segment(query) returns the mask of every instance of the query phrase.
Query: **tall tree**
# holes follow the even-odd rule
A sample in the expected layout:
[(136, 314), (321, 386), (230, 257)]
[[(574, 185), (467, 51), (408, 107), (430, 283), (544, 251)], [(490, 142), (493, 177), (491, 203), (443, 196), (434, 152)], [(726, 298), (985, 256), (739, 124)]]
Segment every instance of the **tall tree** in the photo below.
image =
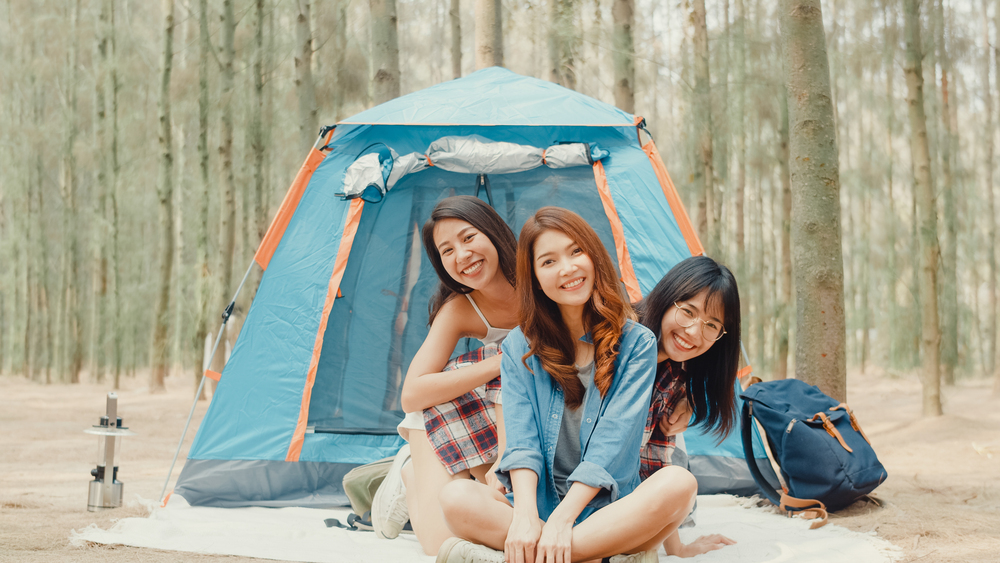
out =
[(549, 66), (550, 64), (549, 80), (570, 89), (576, 89), (577, 81), (577, 70), (575, 60), (576, 39), (575, 8), (576, 0), (549, 0), (551, 21), (548, 38)]
[[(991, 235), (989, 246), (991, 250), (991, 262), (992, 266), (990, 286), (991, 290), (991, 299), (993, 315), (993, 347), (994, 353), (992, 361), (994, 368), (994, 386), (993, 391), (995, 396), (1000, 396), (1000, 360), (998, 356), (1000, 352), (997, 348), (997, 339), (1000, 338), (997, 334), (997, 322), (996, 315), (1000, 313), (996, 303), (997, 295), (996, 248), (996, 215), (992, 213), (989, 217), (989, 223)], [(997, 83), (997, 93), (1000, 98), (1000, 0), (996, 0), (994, 11), (994, 28), (996, 35), (994, 46), (995, 79)], [(990, 192), (990, 200), (993, 201), (993, 186), (991, 181), (989, 188)], [(993, 101), (989, 99), (986, 105), (992, 105)], [(997, 118), (1000, 119), (1000, 111)]]
[[(209, 202), (210, 173), (208, 144), (209, 110), (209, 56), (213, 54), (208, 25), (208, 11), (207, 0), (199, 0), (198, 16), (199, 20), (198, 103), (198, 137), (197, 150), (199, 158), (199, 178), (198, 219), (196, 223), (196, 289), (196, 324), (192, 343), (196, 361), (194, 377), (194, 387), (199, 389), (203, 371), (205, 349), (204, 341), (208, 332), (209, 308), (212, 301), (212, 281), (209, 269)], [(204, 394), (198, 399), (205, 399)]]
[(955, 372), (958, 362), (958, 297), (957, 256), (958, 252), (957, 235), (956, 183), (954, 179), (952, 159), (955, 142), (955, 133), (952, 127), (952, 103), (949, 90), (949, 76), (951, 72), (951, 63), (945, 39), (944, 0), (937, 0), (935, 4), (934, 23), (939, 64), (941, 69), (940, 86), (942, 138), (940, 145), (941, 176), (943, 185), (941, 190), (944, 200), (944, 242), (942, 252), (942, 294), (941, 313), (942, 342), (941, 349), (943, 374), (942, 378), (944, 383), (952, 385), (955, 381)]
[(80, 0), (75, 0), (71, 7), (71, 33), (67, 70), (67, 90), (64, 100), (66, 104), (66, 122), (69, 126), (66, 138), (66, 148), (63, 154), (60, 179), (60, 186), (63, 203), (63, 223), (67, 239), (63, 249), (62, 266), (62, 306), (59, 311), (63, 322), (57, 323), (60, 333), (60, 354), (58, 368), (66, 370), (69, 382), (78, 384), (82, 362), (82, 323), (80, 306), (78, 209), (76, 144), (79, 133), (78, 96), (78, 67)]
[(372, 61), (374, 72), (372, 79), (373, 100), (377, 105), (400, 96), (400, 77), (396, 0), (369, 0), (372, 23)]
[[(232, 289), (232, 265), (235, 247), (235, 229), (236, 215), (234, 166), (233, 162), (234, 110), (234, 67), (235, 53), (234, 40), (236, 28), (233, 0), (224, 0), (222, 20), (222, 56), (220, 60), (221, 72), (221, 135), (219, 151), (222, 175), (220, 205), (220, 242), (218, 250), (218, 312), (227, 309)], [(221, 373), (225, 363), (224, 354), (216, 354), (211, 369)]]
[(920, 247), (920, 285), (919, 290), (922, 325), (921, 330), (923, 394), (923, 414), (929, 416), (941, 415), (940, 388), (940, 328), (938, 322), (937, 293), (937, 264), (940, 251), (937, 238), (937, 216), (929, 151), (923, 89), (922, 53), (920, 30), (919, 0), (904, 0), (904, 10), (906, 55), (904, 69), (907, 85), (907, 98), (910, 127), (911, 158), (918, 204)]
[[(981, 75), (983, 80), (982, 96), (984, 101), (984, 110), (982, 120), (983, 179), (986, 202), (985, 230), (987, 238), (984, 250), (987, 254), (988, 275), (987, 282), (986, 326), (983, 335), (985, 342), (984, 350), (985, 358), (984, 368), (988, 376), (995, 376), (1000, 372), (997, 368), (997, 304), (996, 211), (994, 181), (994, 124), (992, 91), (990, 85), (990, 60), (991, 52), (989, 36), (988, 0), (982, 0), (982, 38), (983, 42)], [(1000, 80), (998, 80), (998, 91), (1000, 91)]]
[(696, 178), (700, 181), (698, 203), (698, 229), (701, 240), (706, 242), (706, 252), (712, 256), (718, 256), (718, 250), (715, 215), (715, 196), (712, 127), (711, 94), (709, 62), (709, 51), (705, 4), (704, 0), (693, 0), (691, 21), (693, 26), (694, 44), (694, 68), (695, 76), (693, 117), (696, 125), (698, 142), (696, 163), (698, 162)]
[[(787, 97), (783, 86), (780, 98), (779, 160), (781, 189), (781, 234), (780, 238), (781, 258), (781, 274), (780, 325), (777, 341), (777, 355), (774, 373), (776, 379), (785, 379), (788, 375), (788, 360), (790, 337), (792, 284), (791, 239), (790, 241), (792, 204), (791, 185), (789, 174), (789, 122)], [(742, 4), (742, 0), (738, 0), (738, 4)]]
[(309, 0), (297, 0), (296, 34), (295, 65), (296, 77), (295, 81), (298, 100), (299, 116), (300, 150), (304, 155), (314, 144), (319, 131), (318, 118), (318, 109), (315, 94), (315, 87), (312, 72), (312, 59), (313, 51)]
[(633, 29), (635, 25), (634, 13), (635, 9), (634, 0), (615, 0), (612, 6), (613, 26), (613, 36), (612, 47), (614, 74), (615, 79), (614, 88), (615, 105), (629, 113), (635, 113), (635, 58), (634, 35)]
[(481, 69), (493, 66), (503, 66), (504, 62), (501, 4), (500, 0), (476, 0), (475, 17), (475, 42), (476, 68)]
[(781, 0), (779, 5), (782, 55), (785, 70), (789, 117), (789, 170), (792, 194), (792, 214), (791, 239), (796, 295), (796, 374), (798, 379), (817, 385), (833, 398), (846, 399), (846, 373), (843, 260), (841, 245), (839, 160), (830, 87), (830, 76), (820, 0)]
[(453, 78), (458, 78), (462, 76), (462, 45), (461, 22), (461, 11), (460, 0), (450, 0), (449, 16), (451, 35), (451, 56), (452, 74)]
[(168, 317), (174, 253), (173, 212), (173, 157), (170, 91), (173, 51), (174, 13), (174, 0), (163, 0), (164, 28), (159, 106), (159, 142), (161, 155), (160, 178), (157, 192), (159, 201), (159, 243), (160, 265), (158, 278), (152, 350), (152, 369), (150, 387), (153, 392), (165, 390), (165, 379), (169, 369), (168, 348)]
[(121, 86), (118, 75), (118, 56), (117, 45), (115, 0), (104, 0), (109, 14), (109, 76), (108, 91), (110, 98), (110, 133), (111, 137), (109, 154), (110, 162), (109, 200), (110, 210), (109, 224), (110, 254), (109, 269), (113, 283), (113, 290), (111, 298), (110, 324), (112, 333), (112, 345), (111, 349), (113, 381), (113, 389), (119, 389), (123, 362), (124, 329), (122, 325), (122, 301), (120, 260), (120, 249), (119, 182), (121, 171), (119, 155), (119, 94)]

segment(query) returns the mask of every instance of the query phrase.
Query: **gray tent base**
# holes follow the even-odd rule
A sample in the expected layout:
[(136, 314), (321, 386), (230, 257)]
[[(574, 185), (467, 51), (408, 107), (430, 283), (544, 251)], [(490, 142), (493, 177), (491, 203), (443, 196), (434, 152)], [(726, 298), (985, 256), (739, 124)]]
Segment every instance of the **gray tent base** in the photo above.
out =
[(180, 495), (193, 506), (207, 506), (229, 508), (256, 506), (277, 508), (288, 507), (322, 508), (349, 505), (342, 483), (344, 475), (358, 464), (344, 463), (267, 461), (263, 460), (196, 460), (188, 459), (178, 480), (179, 485), (174, 489), (174, 494)]
[[(695, 475), (698, 482), (698, 494), (731, 494), (739, 496), (751, 496), (760, 492), (750, 472), (745, 459), (719, 456), (690, 456), (688, 460), (691, 473)], [(780, 490), (780, 486), (768, 459), (755, 459), (756, 464), (774, 490)]]

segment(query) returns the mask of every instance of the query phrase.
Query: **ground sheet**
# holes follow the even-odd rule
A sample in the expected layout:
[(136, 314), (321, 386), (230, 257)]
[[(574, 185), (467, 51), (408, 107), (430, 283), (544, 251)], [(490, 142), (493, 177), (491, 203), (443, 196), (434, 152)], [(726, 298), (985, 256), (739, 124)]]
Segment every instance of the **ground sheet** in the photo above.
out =
[[(181, 498), (173, 497), (167, 507), (154, 509), (148, 518), (124, 518), (105, 531), (95, 525), (71, 533), (71, 542), (77, 546), (89, 543), (142, 547), (198, 553), (237, 555), (277, 560), (325, 563), (379, 563), (387, 561), (402, 563), (431, 563), (434, 558), (423, 555), (414, 537), (404, 535), (393, 541), (378, 540), (372, 532), (359, 532), (327, 527), (324, 520), (335, 517), (346, 524), (348, 511), (295, 508), (274, 509), (264, 508), (225, 509), (187, 506)], [(738, 544), (686, 560), (691, 562), (764, 563), (792, 562), (799, 563), (892, 563), (900, 558), (901, 550), (873, 534), (863, 534), (832, 524), (816, 530), (808, 530), (810, 522), (782, 517), (772, 509), (749, 507), (747, 501), (724, 495), (698, 497), (698, 526), (681, 530), (681, 540), (688, 542), (701, 535), (719, 533), (736, 540)], [(660, 562), (680, 562), (679, 558), (665, 556), (661, 549)]]

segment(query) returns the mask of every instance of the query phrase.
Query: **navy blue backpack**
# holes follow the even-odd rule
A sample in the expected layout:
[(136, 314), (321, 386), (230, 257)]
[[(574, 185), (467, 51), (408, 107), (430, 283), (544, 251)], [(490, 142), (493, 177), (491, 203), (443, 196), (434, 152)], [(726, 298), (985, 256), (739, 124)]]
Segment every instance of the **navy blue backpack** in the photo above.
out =
[(794, 379), (754, 383), (740, 394), (744, 402), (742, 412), (742, 434), (745, 455), (749, 458), (752, 419), (756, 420), (766, 435), (773, 461), (779, 466), (784, 488), (780, 495), (768, 484), (751, 458), (747, 460), (748, 466), (764, 496), (788, 513), (799, 512), (806, 518), (821, 518), (811, 526), (816, 528), (826, 524), (827, 510), (835, 511), (848, 506), (873, 490), (886, 479), (887, 474), (849, 407), (827, 396), (816, 387)]

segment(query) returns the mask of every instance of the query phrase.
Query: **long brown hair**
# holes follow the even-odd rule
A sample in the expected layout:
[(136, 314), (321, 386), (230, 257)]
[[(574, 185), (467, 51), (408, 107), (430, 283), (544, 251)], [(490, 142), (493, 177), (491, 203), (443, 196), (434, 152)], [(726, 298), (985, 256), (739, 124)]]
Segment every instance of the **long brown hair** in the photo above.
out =
[(540, 235), (547, 230), (560, 231), (572, 239), (592, 261), (595, 271), (594, 288), (589, 301), (585, 304), (583, 319), (585, 327), (591, 334), (594, 347), (595, 374), (594, 381), (603, 399), (613, 383), (614, 363), (619, 351), (619, 342), (626, 319), (635, 319), (635, 314), (624, 296), (611, 258), (595, 232), (579, 215), (568, 210), (556, 207), (543, 207), (527, 220), (521, 231), (517, 251), (517, 281), (516, 288), (520, 305), (520, 326), (531, 350), (521, 359), (525, 366), (528, 357), (534, 355), (538, 357), (543, 367), (562, 388), (566, 406), (577, 409), (582, 403), (585, 389), (578, 377), (578, 370), (574, 367), (575, 344), (563, 319), (557, 304), (544, 294), (537, 280), (534, 269), (534, 246)]

